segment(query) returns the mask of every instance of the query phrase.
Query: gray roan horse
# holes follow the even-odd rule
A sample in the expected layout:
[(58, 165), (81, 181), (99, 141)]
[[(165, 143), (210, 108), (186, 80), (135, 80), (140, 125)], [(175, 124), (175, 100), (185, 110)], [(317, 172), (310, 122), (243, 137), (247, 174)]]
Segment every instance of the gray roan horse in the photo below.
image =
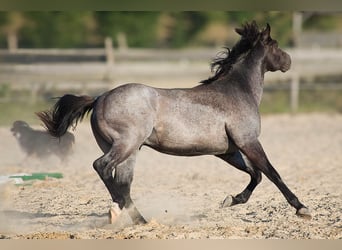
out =
[(290, 56), (279, 48), (276, 40), (271, 38), (269, 24), (261, 32), (254, 21), (235, 30), (242, 37), (232, 50), (227, 49), (226, 54), (213, 61), (212, 66), (214, 75), (193, 88), (181, 89), (166, 89), (154, 88), (140, 84), (126, 84), (104, 93), (98, 97), (65, 95), (58, 100), (52, 110), (36, 113), (47, 129), (55, 137), (61, 137), (70, 126), (74, 126), (92, 109), (91, 126), (96, 140), (104, 155), (93, 163), (94, 168), (104, 183), (110, 194), (115, 206), (118, 205), (118, 212), (125, 208), (134, 223), (147, 223), (134, 205), (130, 195), (130, 189), (133, 178), (133, 171), (137, 154), (143, 144), (163, 153), (184, 156), (214, 155), (235, 167), (249, 174), (251, 178), (250, 182), (242, 192), (235, 196), (229, 196), (223, 201), (222, 206), (230, 206), (247, 202), (253, 191), (260, 182), (262, 172), (278, 187), (290, 205), (296, 209), (296, 214), (302, 217), (310, 218), (309, 211), (288, 188), (269, 161), (258, 139), (260, 132), (260, 117), (258, 109), (262, 97), (264, 76), (265, 72), (278, 70), (285, 72), (290, 69), (291, 61)]

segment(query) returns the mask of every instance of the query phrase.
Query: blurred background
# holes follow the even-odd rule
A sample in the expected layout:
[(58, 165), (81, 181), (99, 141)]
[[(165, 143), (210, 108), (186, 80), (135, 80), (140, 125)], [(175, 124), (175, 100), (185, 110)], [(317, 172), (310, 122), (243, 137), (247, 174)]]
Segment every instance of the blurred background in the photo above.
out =
[(97, 95), (107, 90), (128, 82), (137, 82), (163, 88), (184, 87), (192, 87), (211, 75), (210, 63), (224, 47), (232, 47), (239, 38), (233, 29), (255, 19), (262, 29), (268, 21), (272, 28), (271, 36), (278, 41), (280, 46), (291, 55), (293, 63), (291, 70), (284, 74), (279, 72), (267, 74), (265, 78), (265, 89), (261, 109), (262, 114), (292, 112), (325, 112), (338, 113), (342, 112), (342, 13), (334, 12), (225, 12), (221, 11), (197, 12), (127, 12), (97, 12), (93, 11), (51, 12), (11, 12), (0, 12), (0, 125), (6, 126), (19, 119), (38, 124), (34, 112), (49, 108), (56, 100), (52, 98), (67, 93)]

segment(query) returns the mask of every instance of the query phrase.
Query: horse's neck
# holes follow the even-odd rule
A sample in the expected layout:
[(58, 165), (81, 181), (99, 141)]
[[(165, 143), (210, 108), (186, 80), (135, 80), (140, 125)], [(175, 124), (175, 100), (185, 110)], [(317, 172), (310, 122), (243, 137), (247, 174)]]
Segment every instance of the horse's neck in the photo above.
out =
[(233, 70), (234, 77), (238, 79), (238, 84), (241, 84), (246, 85), (247, 88), (243, 88), (249, 90), (256, 102), (259, 107), (261, 101), (263, 92), (264, 76), (262, 61), (253, 59), (248, 56), (243, 61), (239, 62), (239, 65), (236, 65)]
[(254, 65), (252, 69), (250, 70), (254, 73), (252, 74), (251, 75), (251, 80), (247, 83), (249, 84), (253, 94), (254, 98), (256, 101), (258, 106), (260, 105), (263, 93), (264, 78), (264, 74), (261, 63), (257, 64), (259, 65)]
[(264, 73), (265, 75), (264, 64), (265, 50), (261, 44), (259, 42), (254, 48), (247, 56), (243, 63), (245, 64), (245, 67), (249, 69), (250, 75), (248, 83), (258, 106), (259, 106), (262, 98), (264, 81)]

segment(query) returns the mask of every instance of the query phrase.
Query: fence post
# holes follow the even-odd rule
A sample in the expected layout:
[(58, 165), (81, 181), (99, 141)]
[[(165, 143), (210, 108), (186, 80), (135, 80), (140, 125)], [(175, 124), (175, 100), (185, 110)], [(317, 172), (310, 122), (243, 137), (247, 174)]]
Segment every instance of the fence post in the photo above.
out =
[(298, 47), (300, 44), (300, 38), (302, 31), (303, 15), (302, 13), (297, 11), (293, 13), (293, 25), (292, 27), (294, 47)]
[(104, 79), (109, 80), (111, 79), (111, 73), (114, 63), (114, 55), (112, 39), (111, 37), (106, 37), (105, 40), (105, 49), (106, 61), (107, 69), (105, 74)]
[(9, 52), (16, 52), (18, 48), (18, 43), (17, 34), (14, 32), (10, 32), (7, 34), (7, 38), (8, 48)]
[(126, 50), (128, 48), (127, 43), (127, 39), (125, 33), (120, 32), (119, 34), (118, 32), (117, 38), (119, 50)]
[(291, 111), (292, 113), (296, 113), (298, 111), (299, 97), (299, 84), (300, 80), (299, 76), (297, 72), (294, 72), (292, 75), (290, 90), (290, 101)]
[(37, 83), (31, 83), (30, 86), (30, 93), (31, 91), (30, 102), (31, 104), (35, 104), (37, 101), (38, 94), (39, 88), (39, 84)]
[(112, 38), (110, 37), (106, 37), (105, 40), (105, 44), (106, 58), (107, 64), (111, 66), (114, 64), (114, 58), (113, 47)]

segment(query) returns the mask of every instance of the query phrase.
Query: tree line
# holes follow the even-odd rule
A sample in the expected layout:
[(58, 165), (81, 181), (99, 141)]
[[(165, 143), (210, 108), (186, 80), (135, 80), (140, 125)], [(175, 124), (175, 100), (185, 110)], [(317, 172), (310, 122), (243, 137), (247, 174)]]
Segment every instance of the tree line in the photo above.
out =
[[(293, 42), (292, 22), (293, 12), (243, 12), (239, 11), (231, 12), (216, 11), (200, 12), (193, 11), (177, 12), (160, 11), (162, 12), (130, 11), (31, 11), (24, 12), (11, 11), (7, 12), (0, 12), (0, 49), (8, 48), (11, 43), (21, 48), (91, 48), (102, 47), (105, 37), (111, 37), (115, 46), (158, 48), (179, 48), (193, 46), (219, 46), (230, 45), (237, 37), (233, 29), (248, 21), (255, 20), (262, 26), (269, 22), (272, 27), (272, 34), (282, 46), (291, 46)], [(312, 13), (303, 21), (303, 29), (309, 29), (324, 30), (341, 29), (341, 15), (333, 14)]]

